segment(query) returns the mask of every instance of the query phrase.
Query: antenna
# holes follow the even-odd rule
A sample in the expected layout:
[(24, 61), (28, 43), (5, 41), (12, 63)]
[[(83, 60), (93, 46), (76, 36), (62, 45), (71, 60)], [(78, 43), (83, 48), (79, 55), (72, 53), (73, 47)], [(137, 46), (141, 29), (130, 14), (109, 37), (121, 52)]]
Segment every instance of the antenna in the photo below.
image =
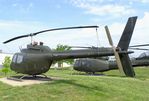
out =
[(99, 38), (98, 29), (96, 27), (96, 31), (97, 43), (97, 47), (101, 46), (100, 45), (100, 42)]
[(20, 52), (22, 50), (22, 46), (19, 46)]
[(33, 42), (33, 36), (29, 36), (31, 37), (31, 45)]

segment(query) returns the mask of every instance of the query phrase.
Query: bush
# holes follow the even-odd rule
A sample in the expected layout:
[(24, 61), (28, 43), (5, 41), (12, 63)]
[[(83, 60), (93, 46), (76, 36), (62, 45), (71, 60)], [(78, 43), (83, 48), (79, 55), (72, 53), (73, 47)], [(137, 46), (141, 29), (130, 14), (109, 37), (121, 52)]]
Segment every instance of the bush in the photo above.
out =
[(5, 74), (5, 77), (9, 71), (10, 73), (10, 65), (11, 61), (10, 57), (6, 56), (3, 63), (2, 62), (3, 66), (3, 67), (1, 71)]

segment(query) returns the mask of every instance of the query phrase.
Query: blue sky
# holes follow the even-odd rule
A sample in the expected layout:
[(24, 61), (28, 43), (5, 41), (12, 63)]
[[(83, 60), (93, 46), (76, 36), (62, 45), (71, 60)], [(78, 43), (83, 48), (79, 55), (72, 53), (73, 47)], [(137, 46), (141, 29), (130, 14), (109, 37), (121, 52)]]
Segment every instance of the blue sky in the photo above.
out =
[(117, 21), (122, 19), (119, 18), (123, 16), (123, 20), (129, 16), (138, 15), (142, 18), (144, 16), (144, 12), (148, 12), (149, 8), (148, 6), (149, 2), (148, 0), (0, 0), (0, 11), (1, 17), (0, 15), (0, 20), (15, 21), (40, 22), (46, 25), (58, 26), (80, 24), (85, 24), (102, 22), (103, 23), (107, 22), (107, 20), (112, 23), (114, 19), (115, 20)]
[(52, 23), (59, 22), (64, 22), (64, 20), (66, 24), (71, 22), (72, 23), (76, 22), (78, 25), (78, 22), (81, 22), (76, 20), (75, 21), (71, 19), (77, 19), (84, 23), (86, 22), (86, 20), (90, 21), (94, 18), (103, 19), (103, 17), (107, 17), (107, 15), (114, 17), (122, 14), (125, 18), (126, 17), (129, 15), (138, 15), (143, 16), (143, 12), (149, 11), (148, 10), (148, 1), (142, 0), (0, 0), (0, 5), (1, 9), (0, 11), (2, 20), (10, 20), (29, 21), (37, 21), (47, 23), (47, 21), (54, 22)]
[[(138, 16), (139, 18), (133, 37), (131, 44), (136, 44), (149, 43), (148, 39), (149, 35), (148, 36), (149, 29), (148, 25), (149, 21), (149, 0), (0, 0), (0, 35), (1, 41), (0, 45), (1, 49), (5, 52), (14, 52), (18, 51), (19, 47), (25, 46), (26, 44), (30, 42), (29, 38), (24, 39), (15, 41), (6, 45), (3, 45), (2, 42), (10, 38), (24, 34), (26, 34), (38, 31), (45, 29), (60, 27), (72, 26), (91, 25), (99, 25), (99, 31), (98, 29), (100, 44), (102, 46), (109, 45), (105, 36), (104, 25), (108, 25), (111, 31), (112, 36), (115, 44), (116, 45), (119, 40), (122, 31), (129, 16)], [(53, 47), (59, 43), (71, 45), (84, 45), (89, 46), (98, 44), (97, 43), (96, 33), (95, 29), (91, 30), (92, 29), (84, 30), (59, 31), (57, 32), (47, 33), (35, 37), (34, 39), (38, 41), (40, 40), (45, 42), (48, 46)]]

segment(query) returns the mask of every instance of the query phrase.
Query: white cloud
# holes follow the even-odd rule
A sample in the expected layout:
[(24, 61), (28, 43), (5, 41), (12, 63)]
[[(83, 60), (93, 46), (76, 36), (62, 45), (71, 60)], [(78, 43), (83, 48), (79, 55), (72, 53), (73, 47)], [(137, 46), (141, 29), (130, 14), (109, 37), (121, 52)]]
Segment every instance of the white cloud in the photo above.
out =
[[(134, 45), (136, 42), (136, 44), (139, 43), (149, 43), (148, 36), (149, 38), (149, 25), (148, 27), (149, 21), (149, 12), (145, 12), (144, 15), (145, 16), (141, 19), (140, 19), (137, 21), (135, 33), (136, 33), (134, 36), (135, 39), (133, 40)], [(135, 40), (137, 40), (138, 41), (134, 41)]]
[[(133, 34), (132, 39), (130, 43), (130, 45), (144, 44), (148, 44), (149, 42), (148, 37), (149, 39), (149, 25), (148, 27), (149, 21), (149, 12), (145, 12), (144, 15), (144, 17), (142, 18), (138, 18)], [(118, 23), (116, 22), (112, 24), (109, 26), (110, 32), (111, 30), (111, 35), (113, 39), (115, 45), (117, 45), (118, 42), (120, 38), (122, 32), (125, 26), (125, 23)], [(135, 53), (133, 55), (137, 56), (143, 51), (135, 51)], [(147, 48), (149, 48), (148, 46)]]
[[(138, 18), (136, 24), (134, 31), (134, 32), (131, 42), (132, 45), (138, 44), (149, 43), (148, 37), (149, 39), (149, 33), (148, 35), (149, 31), (149, 25), (148, 27), (149, 21), (149, 12), (145, 12), (144, 15), (144, 17), (142, 18)], [(119, 41), (118, 37), (120, 38), (122, 32), (124, 28), (126, 23), (122, 23), (116, 22), (112, 24), (109, 26), (109, 28), (111, 31), (112, 36), (115, 37), (116, 37), (117, 41)], [(116, 41), (115, 45), (117, 43)]]
[[(37, 42), (42, 41), (47, 45), (50, 47), (56, 47), (56, 45), (60, 43), (63, 44), (76, 45), (81, 43), (87, 45), (88, 43), (92, 45), (92, 43), (96, 42), (96, 33), (95, 29), (77, 29), (79, 30), (74, 30), (60, 31), (48, 32), (38, 35), (32, 38), (34, 39), (32, 40), (39, 41)], [(1, 32), (0, 36), (1, 38), (1, 42), (3, 42), (11, 38), (22, 35), (27, 34), (28, 34), (39, 31), (47, 29), (50, 29), (50, 27), (49, 27), (37, 22), (29, 22), (11, 21), (0, 21), (0, 28)], [(19, 51), (19, 47), (25, 47), (27, 46), (25, 45), (30, 43), (30, 38), (24, 38), (16, 40), (4, 45), (5, 44), (0, 43), (0, 46), (4, 52), (14, 52)], [(53, 28), (52, 26), (51, 28)]]
[(34, 4), (33, 3), (29, 3), (27, 9), (28, 10), (29, 10), (34, 7)]
[(106, 5), (99, 7), (92, 6), (88, 5), (87, 7), (87, 5), (83, 7), (81, 7), (87, 9), (87, 13), (91, 13), (91, 14), (103, 16), (108, 15), (121, 16), (119, 15), (123, 16), (121, 15), (126, 15), (131, 14), (136, 12), (132, 9), (129, 9), (129, 8), (125, 6), (116, 5), (108, 4), (110, 5)]
[(129, 0), (131, 1), (144, 3), (149, 3), (149, 0)]
[(18, 3), (13, 3), (12, 6), (14, 7), (18, 6)]
[[(75, 6), (83, 9), (87, 11), (85, 12), (88, 13), (101, 16), (109, 15), (114, 16), (120, 16), (132, 14), (135, 14), (136, 11), (132, 8), (129, 6), (125, 4), (121, 5), (123, 4), (111, 3), (106, 3), (102, 0), (98, 1), (94, 0), (95, 1), (85, 0), (72, 0), (73, 5), (75, 5)], [(107, 1), (111, 2), (113, 1), (109, 0)]]
[(34, 3), (30, 2), (25, 5), (24, 3), (24, 5), (20, 3), (15, 2), (15, 3), (12, 4), (12, 7), (18, 9), (18, 11), (22, 13), (26, 13), (30, 11), (34, 6)]
[(28, 43), (30, 42), (30, 38), (25, 38), (21, 40), (15, 41), (11, 43), (5, 45), (1, 43), (11, 38), (22, 35), (32, 33), (30, 32), (34, 32), (42, 30), (45, 28), (47, 28), (47, 27), (40, 23), (36, 22), (30, 22), (14, 21), (6, 21), (2, 20), (4, 21), (0, 21), (0, 36), (1, 40), (0, 45), (0, 49), (1, 47), (3, 51), (8, 52), (13, 52), (17, 50), (18, 50), (18, 46), (20, 46), (24, 43)]
[(142, 1), (144, 3), (149, 3), (149, 0), (139, 0)]
[(3, 32), (7, 34), (10, 34), (11, 35), (15, 33), (15, 36), (18, 32), (18, 34), (22, 33), (21, 34), (33, 31), (40, 30), (45, 27), (44, 25), (38, 22), (31, 22), (17, 21), (9, 21), (1, 20), (0, 22), (0, 26), (1, 34)]

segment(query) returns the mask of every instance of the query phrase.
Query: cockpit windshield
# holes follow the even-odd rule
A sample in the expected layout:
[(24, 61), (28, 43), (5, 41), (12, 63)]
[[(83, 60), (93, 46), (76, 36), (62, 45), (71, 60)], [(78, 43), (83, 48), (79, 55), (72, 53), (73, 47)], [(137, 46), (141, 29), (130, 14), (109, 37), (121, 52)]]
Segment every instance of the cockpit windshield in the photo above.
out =
[(143, 53), (138, 57), (140, 58), (149, 57), (149, 52), (145, 52)]
[(13, 57), (12, 61), (15, 63), (21, 63), (23, 60), (23, 55), (17, 54), (16, 53)]

